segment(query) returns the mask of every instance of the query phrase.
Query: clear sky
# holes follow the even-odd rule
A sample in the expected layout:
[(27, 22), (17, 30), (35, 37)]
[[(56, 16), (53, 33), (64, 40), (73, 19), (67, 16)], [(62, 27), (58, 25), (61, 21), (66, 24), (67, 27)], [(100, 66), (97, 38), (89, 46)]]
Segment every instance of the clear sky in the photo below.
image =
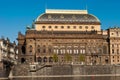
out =
[(76, 10), (86, 9), (86, 5), (87, 6), (88, 12), (91, 14), (93, 14), (99, 18), (102, 24), (102, 29), (107, 29), (108, 27), (119, 26), (120, 28), (120, 0), (0, 0), (0, 36), (9, 37), (11, 41), (17, 40), (16, 39), (18, 35), (18, 32), (21, 31), (24, 35), (26, 28), (27, 25), (31, 25), (32, 21), (36, 19), (40, 14), (44, 13), (44, 12), (46, 8), (51, 9), (78, 9)]

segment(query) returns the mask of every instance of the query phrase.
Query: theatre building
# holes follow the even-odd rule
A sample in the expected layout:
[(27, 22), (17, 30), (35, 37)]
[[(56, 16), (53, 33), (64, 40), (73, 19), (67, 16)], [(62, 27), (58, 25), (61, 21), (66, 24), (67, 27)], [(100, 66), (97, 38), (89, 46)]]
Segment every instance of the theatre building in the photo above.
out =
[[(112, 29), (112, 28), (105, 30), (101, 30), (101, 23), (99, 19), (95, 16), (91, 14), (89, 14), (87, 10), (59, 10), (47, 9), (44, 13), (39, 16), (38, 17), (35, 21), (32, 26), (32, 28), (28, 27), (24, 36), (20, 31), (18, 34), (18, 48), (19, 52), (18, 57), (18, 61), (21, 63), (33, 63), (35, 62), (41, 64), (41, 63), (52, 64), (71, 64), (90, 65), (101, 65), (112, 64), (116, 64), (120, 63), (118, 59), (119, 55), (119, 48), (116, 47), (119, 46), (120, 40), (119, 42), (119, 37), (116, 38), (116, 36), (119, 36), (119, 30), (116, 28)], [(114, 53), (114, 54), (112, 53), (113, 51)], [(118, 46), (117, 44), (118, 42)], [(118, 56), (117, 54), (118, 52)]]

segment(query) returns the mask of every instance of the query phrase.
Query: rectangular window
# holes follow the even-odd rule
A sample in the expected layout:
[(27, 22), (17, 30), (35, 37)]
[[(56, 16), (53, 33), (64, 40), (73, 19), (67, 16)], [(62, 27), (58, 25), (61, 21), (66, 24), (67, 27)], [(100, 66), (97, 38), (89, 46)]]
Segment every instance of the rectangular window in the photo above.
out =
[(77, 55), (79, 52), (77, 48), (76, 53)]
[(119, 48), (119, 45), (117, 43), (117, 48)]
[(56, 53), (56, 49), (54, 49), (53, 52)]
[(70, 54), (72, 54), (72, 50), (70, 48)]
[(56, 53), (59, 54), (59, 50), (57, 48)]
[(114, 56), (113, 57), (114, 59)]
[(69, 49), (67, 49), (67, 53), (69, 53)]
[(114, 49), (112, 49), (112, 54), (114, 54)]
[(113, 61), (114, 63), (114, 60)]
[(114, 44), (112, 44), (112, 47), (114, 47)]
[(65, 49), (63, 49), (63, 54), (65, 54)]
[(83, 49), (83, 54), (85, 54), (85, 49)]
[(82, 53), (82, 48), (80, 51), (81, 55)]
[(119, 55), (118, 58), (119, 60)]
[(74, 54), (76, 54), (76, 50), (74, 48)]
[(61, 54), (63, 54), (63, 50), (61, 48), (60, 53)]
[(116, 32), (117, 36), (119, 36), (119, 32)]
[(119, 54), (119, 49), (117, 49), (117, 54)]

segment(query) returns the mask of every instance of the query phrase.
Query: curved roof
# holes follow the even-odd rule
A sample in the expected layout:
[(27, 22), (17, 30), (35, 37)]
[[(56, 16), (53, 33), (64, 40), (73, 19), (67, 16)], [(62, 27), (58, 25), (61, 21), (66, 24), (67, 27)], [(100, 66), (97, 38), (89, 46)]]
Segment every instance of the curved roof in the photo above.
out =
[(96, 23), (100, 24), (100, 20), (95, 16), (91, 14), (62, 14), (58, 13), (60, 14), (56, 13), (58, 14), (54, 13), (45, 13), (41, 15), (37, 18), (36, 23)]

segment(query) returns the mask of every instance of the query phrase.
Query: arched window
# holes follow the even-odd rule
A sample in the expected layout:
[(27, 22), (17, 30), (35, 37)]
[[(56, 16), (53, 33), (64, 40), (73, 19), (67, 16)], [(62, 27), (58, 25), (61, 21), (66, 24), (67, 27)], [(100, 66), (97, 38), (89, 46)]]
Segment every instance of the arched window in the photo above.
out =
[(47, 57), (44, 57), (43, 60), (43, 62), (47, 62)]
[(42, 58), (40, 57), (37, 58), (38, 62), (42, 62)]

